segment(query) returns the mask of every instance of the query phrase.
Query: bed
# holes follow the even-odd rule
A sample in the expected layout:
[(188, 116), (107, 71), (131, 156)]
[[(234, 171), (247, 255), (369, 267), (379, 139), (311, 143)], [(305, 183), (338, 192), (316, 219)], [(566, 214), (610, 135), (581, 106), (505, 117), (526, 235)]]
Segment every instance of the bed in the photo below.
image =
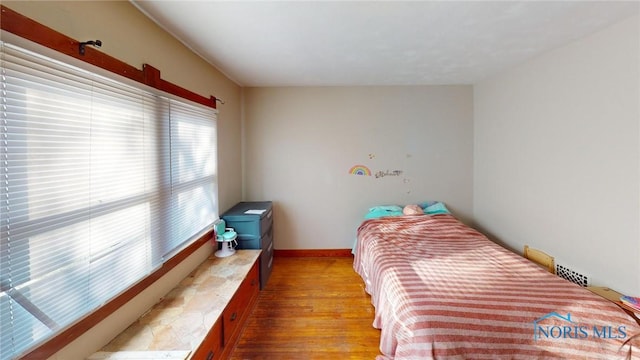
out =
[(365, 220), (358, 229), (354, 258), (354, 269), (363, 279), (366, 292), (370, 294), (375, 310), (373, 326), (381, 330), (380, 347), (381, 355), (376, 359), (550, 359), (554, 358), (607, 359), (639, 358), (638, 337), (632, 336), (640, 333), (640, 325), (614, 304), (577, 285), (555, 276), (518, 255), (503, 248), (449, 214), (387, 217)]

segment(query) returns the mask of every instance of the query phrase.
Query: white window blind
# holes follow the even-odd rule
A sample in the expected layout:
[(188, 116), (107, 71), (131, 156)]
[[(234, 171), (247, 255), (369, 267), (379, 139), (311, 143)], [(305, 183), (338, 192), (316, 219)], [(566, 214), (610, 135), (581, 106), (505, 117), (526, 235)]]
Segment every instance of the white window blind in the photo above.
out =
[(211, 145), (211, 139), (216, 137), (215, 128), (211, 126), (211, 121), (207, 114), (208, 109), (202, 107), (198, 108), (176, 101), (170, 101), (171, 171), (171, 202), (170, 206), (171, 230), (170, 240), (164, 243), (163, 257), (167, 258), (186, 240), (193, 236), (193, 229), (202, 229), (211, 224), (216, 219), (211, 216), (217, 212), (216, 151)]
[(146, 276), (182, 247), (210, 228), (217, 215), (216, 110), (171, 98), (97, 75), (1, 42), (0, 83), (0, 189), (0, 236), (0, 360), (14, 359), (96, 309)]

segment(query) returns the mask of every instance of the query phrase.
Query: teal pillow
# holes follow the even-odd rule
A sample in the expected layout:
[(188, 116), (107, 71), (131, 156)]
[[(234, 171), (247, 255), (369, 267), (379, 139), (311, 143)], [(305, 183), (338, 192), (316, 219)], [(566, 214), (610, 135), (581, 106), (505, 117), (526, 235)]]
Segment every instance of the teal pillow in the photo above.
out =
[(399, 216), (403, 215), (402, 211), (396, 212), (398, 211), (373, 211), (375, 212), (370, 212), (365, 215), (365, 219), (372, 219), (389, 216)]
[(429, 205), (423, 209), (425, 214), (433, 215), (438, 214), (450, 214), (449, 210), (446, 207), (442, 202), (436, 202), (435, 204)]
[(436, 201), (427, 201), (418, 204), (420, 207), (424, 209), (428, 207), (436, 204), (440, 202)]
[(386, 211), (395, 212), (397, 211), (402, 212), (403, 208), (401, 206), (395, 205), (383, 205), (379, 206), (370, 207), (369, 212)]
[(398, 216), (403, 215), (402, 207), (395, 205), (383, 205), (381, 206), (375, 206), (370, 208), (368, 213), (365, 215), (365, 219), (373, 219), (382, 217), (387, 216)]

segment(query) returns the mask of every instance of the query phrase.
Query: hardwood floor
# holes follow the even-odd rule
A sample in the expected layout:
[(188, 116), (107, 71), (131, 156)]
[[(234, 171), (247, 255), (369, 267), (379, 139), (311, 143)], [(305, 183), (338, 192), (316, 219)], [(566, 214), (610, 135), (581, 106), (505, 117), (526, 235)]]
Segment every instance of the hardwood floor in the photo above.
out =
[(373, 359), (380, 354), (378, 348), (380, 331), (371, 327), (374, 315), (369, 295), (365, 293), (362, 280), (352, 269), (353, 257), (299, 258), (275, 257), (271, 277), (266, 287), (260, 292), (257, 304), (230, 359)]

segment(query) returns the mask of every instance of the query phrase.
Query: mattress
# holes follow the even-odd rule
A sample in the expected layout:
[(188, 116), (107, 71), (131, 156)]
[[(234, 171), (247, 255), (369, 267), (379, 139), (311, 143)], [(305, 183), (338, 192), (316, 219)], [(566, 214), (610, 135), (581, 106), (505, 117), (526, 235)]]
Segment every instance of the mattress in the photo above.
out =
[(359, 227), (353, 268), (362, 277), (375, 309), (374, 327), (381, 329), (380, 350), (382, 354), (377, 359), (554, 359), (558, 358), (609, 359), (638, 358), (640, 339), (632, 337), (640, 332), (640, 326), (616, 305), (579, 286), (554, 275), (516, 254), (503, 248), (450, 215), (414, 215), (367, 220)]

